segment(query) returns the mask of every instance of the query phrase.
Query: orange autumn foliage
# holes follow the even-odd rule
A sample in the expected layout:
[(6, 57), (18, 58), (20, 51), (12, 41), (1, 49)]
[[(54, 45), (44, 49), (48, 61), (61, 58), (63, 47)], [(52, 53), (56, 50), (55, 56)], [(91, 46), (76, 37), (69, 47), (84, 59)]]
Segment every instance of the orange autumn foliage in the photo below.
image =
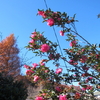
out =
[(19, 54), (19, 50), (16, 43), (16, 38), (15, 40), (14, 34), (11, 34), (11, 35), (7, 37), (3, 40), (0, 42), (0, 72), (4, 74), (5, 75), (11, 75), (16, 76), (20, 74), (20, 70), (21, 66), (20, 63), (20, 59), (18, 55)]

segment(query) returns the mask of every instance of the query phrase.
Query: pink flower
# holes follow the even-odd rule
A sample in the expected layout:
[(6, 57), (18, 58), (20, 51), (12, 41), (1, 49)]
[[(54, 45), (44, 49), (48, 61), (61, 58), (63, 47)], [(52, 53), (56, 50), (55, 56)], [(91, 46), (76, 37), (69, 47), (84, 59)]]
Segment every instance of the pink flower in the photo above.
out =
[(38, 15), (41, 15), (41, 17), (44, 13), (44, 11), (38, 11)]
[(44, 63), (40, 63), (41, 66), (44, 66), (46, 64)]
[(76, 76), (76, 74), (72, 75), (75, 76)]
[(83, 55), (80, 60), (82, 62), (80, 63), (85, 63), (87, 59), (87, 58), (88, 57)]
[(70, 46), (72, 47), (76, 45), (76, 41), (75, 40), (70, 42)]
[(58, 18), (58, 21), (61, 21), (61, 18)]
[(58, 68), (58, 70), (57, 68), (55, 73), (58, 74), (62, 72), (62, 68)]
[(30, 43), (34, 43), (35, 41), (33, 39), (28, 42)]
[(73, 65), (74, 62), (75, 61), (71, 59), (69, 62), (69, 64)]
[(44, 11), (38, 11), (38, 15), (40, 15), (45, 18), (47, 17)]
[(34, 78), (34, 80), (32, 81), (37, 82), (39, 80), (39, 76), (35, 75)]
[(31, 66), (25, 65), (24, 64), (24, 68), (29, 69), (30, 67)]
[(59, 100), (67, 100), (66, 95), (60, 95), (59, 98)]
[(40, 51), (41, 50), (43, 52), (47, 52), (50, 48), (50, 46), (46, 44), (45, 44), (41, 45)]
[(69, 50), (69, 52), (73, 52), (73, 50)]
[(45, 70), (45, 73), (48, 73), (49, 71), (50, 70)]
[(37, 96), (35, 100), (44, 100), (43, 97)]
[(40, 34), (40, 37), (44, 35)]
[(81, 96), (81, 94), (77, 92), (75, 94), (75, 99), (79, 99)]
[(61, 36), (64, 36), (64, 31), (61, 30), (60, 33)]
[(87, 79), (85, 80), (86, 84), (89, 80)]
[(93, 77), (89, 77), (88, 79), (93, 79)]
[(88, 85), (87, 85), (86, 89), (88, 90), (92, 90), (94, 88), (92, 86)]
[(84, 73), (83, 72), (82, 77), (88, 76), (88, 73)]
[(51, 18), (46, 21), (48, 22), (47, 25), (52, 26), (54, 25), (54, 19)]
[(36, 35), (38, 33), (36, 32), (32, 32), (32, 34)]
[(47, 94), (46, 93), (42, 93), (42, 96), (46, 96)]
[(96, 54), (96, 55), (97, 60), (100, 56), (99, 54)]
[(26, 75), (31, 75), (35, 72), (31, 70), (27, 70), (26, 73)]
[(54, 16), (55, 15), (59, 12), (53, 12)]
[(77, 65), (78, 63), (71, 59), (69, 62), (69, 64), (73, 65)]
[(83, 52), (86, 50), (84, 49), (80, 50)]
[(58, 86), (54, 89), (59, 92), (61, 91), (61, 88)]
[(34, 46), (30, 44), (29, 46), (32, 47)]
[(32, 34), (31, 37), (32, 38), (36, 37), (37, 35), (36, 34)]
[(38, 64), (36, 63), (31, 64), (33, 65), (33, 68), (37, 68), (35, 67), (38, 66)]
[(86, 88), (83, 87), (82, 90), (85, 91), (86, 91)]
[(47, 16), (45, 13), (41, 16), (44, 18), (48, 17)]

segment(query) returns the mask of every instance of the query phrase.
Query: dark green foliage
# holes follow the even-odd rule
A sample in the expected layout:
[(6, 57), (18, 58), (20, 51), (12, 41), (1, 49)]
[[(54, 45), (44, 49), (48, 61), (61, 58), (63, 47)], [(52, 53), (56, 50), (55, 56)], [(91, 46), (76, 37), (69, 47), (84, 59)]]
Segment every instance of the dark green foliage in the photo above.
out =
[(97, 17), (100, 18), (100, 14), (98, 14)]
[(25, 87), (23, 82), (21, 81), (16, 81), (10, 76), (4, 77), (1, 73), (0, 75), (0, 100), (26, 100), (27, 96), (27, 88)]

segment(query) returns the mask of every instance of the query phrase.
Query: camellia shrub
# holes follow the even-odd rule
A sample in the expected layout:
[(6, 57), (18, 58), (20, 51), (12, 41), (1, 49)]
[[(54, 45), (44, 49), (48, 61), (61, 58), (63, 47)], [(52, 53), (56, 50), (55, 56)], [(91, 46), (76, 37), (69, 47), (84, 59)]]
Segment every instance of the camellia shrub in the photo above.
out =
[[(52, 27), (53, 26), (57, 26), (61, 28), (61, 30), (59, 32), (61, 36), (65, 36), (66, 38), (66, 42), (68, 42), (70, 47), (68, 49), (67, 47), (63, 48), (64, 55), (63, 56), (62, 52), (58, 52), (59, 43), (54, 43), (46, 38), (43, 34), (38, 31), (35, 30), (30, 36), (31, 40), (28, 45), (27, 47), (28, 49), (33, 51), (33, 52), (36, 56), (45, 57), (45, 59), (43, 59), (37, 64), (38, 63), (33, 63), (32, 66), (25, 65), (23, 66), (27, 69), (26, 74), (30, 79), (33, 83), (39, 83), (42, 81), (44, 81), (44, 89), (40, 91), (40, 94), (36, 96), (35, 100), (50, 100), (48, 99), (57, 100), (71, 100), (69, 99), (78, 100), (96, 100), (96, 97), (94, 96), (94, 92), (100, 90), (100, 53), (99, 49), (100, 47), (99, 45), (91, 44), (85, 39), (76, 31), (75, 22), (77, 22), (77, 20), (75, 20), (75, 14), (73, 17), (69, 17), (64, 11), (64, 13), (51, 11), (51, 9), (45, 11), (43, 10), (38, 10), (38, 15), (42, 16), (43, 20), (43, 22), (46, 22), (48, 26)], [(81, 91), (79, 91), (75, 90), (72, 86), (69, 90), (66, 86), (73, 83), (74, 82), (78, 82), (78, 83), (80, 87)], [(56, 67), (56, 70), (50, 69), (51, 68), (47, 66), (47, 63), (50, 62), (51, 60)], [(60, 61), (63, 60), (65, 64), (65, 68), (63, 69), (64, 68), (60, 65)], [(62, 83), (66, 84), (65, 85), (65, 87), (62, 87)], [(68, 66), (70, 65), (71, 67)]]
[(26, 100), (27, 96), (27, 91), (26, 87), (25, 87), (23, 82), (21, 81), (16, 81), (10, 76), (5, 76), (7, 77), (3, 76), (0, 72), (0, 100)]

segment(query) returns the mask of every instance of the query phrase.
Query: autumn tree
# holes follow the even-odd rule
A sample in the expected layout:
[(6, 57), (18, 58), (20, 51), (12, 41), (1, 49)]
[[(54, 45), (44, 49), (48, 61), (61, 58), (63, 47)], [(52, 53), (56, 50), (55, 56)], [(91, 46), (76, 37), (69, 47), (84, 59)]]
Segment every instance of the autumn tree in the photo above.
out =
[(10, 35), (0, 42), (0, 72), (4, 74), (5, 75), (11, 75), (16, 76), (20, 74), (21, 66), (20, 59), (18, 55), (19, 54), (19, 50), (16, 43), (16, 38), (15, 40), (14, 34), (10, 34)]

